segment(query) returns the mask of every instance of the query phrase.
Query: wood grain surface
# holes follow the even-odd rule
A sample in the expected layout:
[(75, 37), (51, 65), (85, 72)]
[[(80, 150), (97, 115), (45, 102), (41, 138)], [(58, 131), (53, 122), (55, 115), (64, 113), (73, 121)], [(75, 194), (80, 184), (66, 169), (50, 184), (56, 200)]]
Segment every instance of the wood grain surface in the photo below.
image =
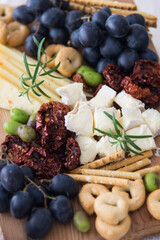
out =
[[(130, 214), (132, 220), (132, 224), (130, 230), (127, 235), (122, 240), (137, 240), (143, 237), (160, 233), (160, 222), (152, 218), (148, 212), (145, 205), (138, 210)], [(75, 228), (72, 223), (65, 225), (58, 224), (54, 222), (52, 230), (50, 232), (43, 240), (101, 240), (103, 239), (100, 236), (96, 231), (94, 226), (95, 224), (95, 216), (90, 217), (91, 224), (91, 228), (89, 232), (85, 234), (79, 233)], [(0, 214), (0, 221), (1, 231), (4, 238), (0, 237), (1, 240), (31, 240), (27, 237), (25, 229), (25, 220), (21, 221), (14, 218), (8, 213)], [(0, 144), (4, 140), (5, 134), (3, 127), (3, 123), (9, 119), (9, 111), (0, 109)], [(82, 209), (77, 199), (73, 200), (74, 209), (77, 210)], [(160, 159), (154, 156), (152, 159), (152, 166), (160, 163)], [(156, 140), (157, 145), (160, 146), (160, 136)], [(132, 2), (132, 0), (119, 0), (126, 2)], [(151, 43), (150, 48), (155, 49)]]

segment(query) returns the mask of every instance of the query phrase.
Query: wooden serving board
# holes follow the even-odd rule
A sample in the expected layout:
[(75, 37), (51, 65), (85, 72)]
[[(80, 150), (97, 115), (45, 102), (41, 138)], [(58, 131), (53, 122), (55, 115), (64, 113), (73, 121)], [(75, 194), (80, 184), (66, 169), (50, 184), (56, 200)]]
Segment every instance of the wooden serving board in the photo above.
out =
[[(132, 213), (129, 213), (131, 217), (132, 221), (131, 227), (129, 232), (122, 240), (137, 240), (143, 237), (160, 233), (160, 222), (154, 219), (148, 212), (145, 203), (139, 210)], [(83, 234), (78, 232), (75, 228), (72, 223), (65, 225), (59, 224), (54, 222), (52, 230), (50, 232), (43, 240), (83, 240), (102, 240), (102, 239), (95, 229), (95, 216), (90, 217), (91, 227), (90, 232)], [(0, 240), (32, 240), (27, 237), (25, 229), (25, 220), (18, 220), (14, 218), (8, 213), (3, 213), (5, 214), (0, 214)], [(3, 123), (9, 119), (9, 111), (0, 109), (0, 144), (3, 142), (5, 135), (3, 128)], [(74, 209), (79, 211), (81, 208), (77, 198), (73, 201)], [(160, 159), (154, 156), (152, 159), (152, 166), (160, 163)], [(160, 136), (156, 140), (157, 146), (160, 146)], [(132, 3), (132, 0), (119, 0), (119, 1)], [(149, 47), (155, 50), (152, 42)]]

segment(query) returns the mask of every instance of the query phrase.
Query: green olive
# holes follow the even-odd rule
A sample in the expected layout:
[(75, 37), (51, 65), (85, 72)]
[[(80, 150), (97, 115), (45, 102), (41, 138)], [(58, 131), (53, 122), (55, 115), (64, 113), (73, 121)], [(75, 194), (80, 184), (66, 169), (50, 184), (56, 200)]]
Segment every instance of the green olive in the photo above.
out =
[(83, 65), (75, 72), (81, 74), (83, 76), (84, 73), (90, 71), (91, 72), (95, 72), (91, 67), (84, 65)]
[(148, 173), (147, 173), (144, 178), (144, 182), (145, 188), (147, 192), (151, 192), (154, 191), (159, 188), (159, 179), (157, 174), (152, 172)]
[(32, 113), (34, 114), (30, 115), (29, 120), (28, 118), (27, 126), (29, 126), (35, 129), (36, 127), (36, 119), (37, 113)]
[(81, 211), (78, 211), (74, 213), (73, 222), (77, 230), (81, 232), (85, 232), (84, 233), (89, 231), (90, 227), (90, 223), (88, 218), (86, 214)]
[(24, 124), (27, 123), (29, 117), (27, 113), (24, 111), (18, 108), (12, 108), (10, 112), (10, 115), (11, 119), (12, 119), (19, 122)]
[(103, 79), (101, 75), (101, 74), (91, 71), (93, 72), (84, 72), (83, 75), (83, 79), (87, 85), (94, 87), (95, 87), (102, 83)]
[(18, 135), (17, 130), (17, 128), (22, 124), (18, 122), (13, 120), (8, 120), (10, 121), (5, 122), (3, 126), (4, 129), (6, 133), (16, 135)]
[(25, 142), (31, 142), (36, 138), (36, 134), (35, 130), (31, 127), (26, 125), (20, 125), (17, 130), (18, 134), (19, 137)]

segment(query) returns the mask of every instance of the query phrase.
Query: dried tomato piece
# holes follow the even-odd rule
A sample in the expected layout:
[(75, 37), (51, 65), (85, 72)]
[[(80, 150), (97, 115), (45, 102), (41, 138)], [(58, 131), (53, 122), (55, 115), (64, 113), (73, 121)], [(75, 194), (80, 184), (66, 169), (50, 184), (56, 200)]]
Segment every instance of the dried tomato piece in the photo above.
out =
[(125, 76), (124, 73), (122, 73), (117, 65), (113, 64), (109, 64), (105, 69), (104, 68), (103, 75), (106, 80), (106, 84), (118, 92), (120, 92), (122, 90), (122, 86), (120, 85), (122, 80)]
[(53, 155), (48, 154), (46, 150), (41, 147), (36, 147), (34, 146), (30, 148), (30, 149), (23, 157), (23, 163), (32, 169), (37, 177), (38, 178), (40, 179), (45, 178), (51, 178), (55, 175), (61, 172), (62, 165), (59, 160), (56, 156), (52, 154)]
[(18, 136), (12, 135), (8, 135), (5, 137), (5, 141), (2, 144), (2, 148), (8, 155), (11, 161), (18, 165), (22, 164), (23, 162), (23, 156), (29, 149), (31, 145), (28, 143), (24, 143)]
[(75, 168), (79, 165), (80, 161), (80, 157), (81, 153), (80, 148), (77, 142), (74, 138), (69, 138), (67, 139), (66, 150), (66, 162), (64, 164), (66, 168), (71, 169)]
[(53, 101), (46, 103), (42, 104), (42, 105), (38, 112), (36, 120), (37, 121), (36, 126), (36, 130), (42, 135), (41, 139), (41, 143), (43, 147), (49, 150), (50, 152), (58, 150), (65, 142), (68, 135), (68, 132), (65, 126), (65, 121), (64, 116), (70, 111), (69, 107), (62, 103)]
[(84, 90), (89, 90), (90, 89), (84, 81), (81, 74), (77, 73), (72, 77), (74, 78), (72, 78), (74, 82), (81, 83), (83, 83), (83, 86)]

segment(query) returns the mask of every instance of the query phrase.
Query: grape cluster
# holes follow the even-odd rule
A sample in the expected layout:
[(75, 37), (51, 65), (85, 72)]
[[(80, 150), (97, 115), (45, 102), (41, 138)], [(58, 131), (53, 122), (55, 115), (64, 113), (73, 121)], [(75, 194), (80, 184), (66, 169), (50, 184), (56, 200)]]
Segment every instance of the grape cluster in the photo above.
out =
[(44, 186), (40, 184), (35, 183), (35, 178), (33, 173), (31, 169), (25, 166), (20, 167), (11, 163), (12, 164), (7, 164), (6, 159), (1, 159), (0, 164), (0, 213), (10, 210), (11, 215), (18, 219), (22, 219), (27, 218), (26, 227), (27, 235), (34, 239), (41, 238), (47, 234), (53, 226), (53, 219), (60, 223), (66, 224), (72, 220), (74, 213), (72, 204), (69, 199), (77, 195), (79, 190), (77, 182), (73, 179), (67, 175), (61, 174), (54, 176), (49, 186), (49, 189)]
[(142, 59), (149, 59), (154, 61), (158, 61), (158, 57), (156, 53), (149, 49), (147, 49), (149, 44), (149, 39), (147, 31), (145, 28), (145, 20), (143, 16), (139, 14), (131, 14), (126, 17), (118, 14), (112, 14), (110, 9), (107, 7), (103, 7), (92, 16), (88, 15), (84, 15), (81, 11), (76, 10), (68, 11), (69, 7), (69, 2), (54, 0), (50, 1), (36, 0), (27, 0), (26, 6), (24, 5), (15, 9), (13, 15), (14, 19), (24, 24), (32, 23), (34, 19), (36, 20), (32, 25), (32, 33), (26, 40), (25, 47), (28, 54), (36, 58), (37, 48), (33, 40), (33, 34), (36, 35), (37, 40), (41, 41), (42, 37), (46, 37), (49, 43), (60, 44), (67, 44), (69, 39), (73, 47), (78, 48), (82, 48), (82, 54), (85, 61), (92, 67), (96, 68), (97, 72), (102, 73), (103, 69), (109, 64), (117, 64), (123, 72), (127, 74), (132, 71), (135, 61)]

